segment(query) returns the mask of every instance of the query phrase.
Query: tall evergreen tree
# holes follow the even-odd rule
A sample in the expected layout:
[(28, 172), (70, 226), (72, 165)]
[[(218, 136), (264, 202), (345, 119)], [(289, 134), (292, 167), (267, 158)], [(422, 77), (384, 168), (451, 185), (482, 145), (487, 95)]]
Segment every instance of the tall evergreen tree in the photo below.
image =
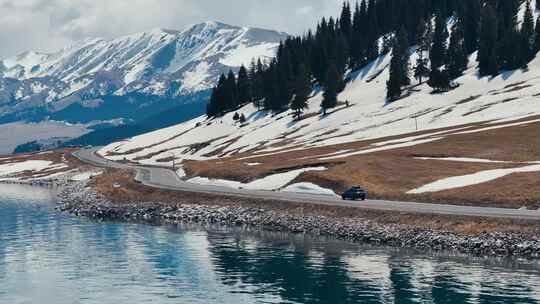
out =
[(479, 33), (478, 31), (479, 27), (481, 7), (481, 2), (478, 0), (465, 0), (462, 9), (461, 7), (460, 15), (463, 16), (464, 22), (464, 38), (465, 46), (467, 54), (471, 54), (478, 49), (478, 45)]
[(414, 76), (421, 84), (424, 77), (429, 77), (429, 71), (427, 54), (431, 48), (432, 35), (431, 22), (422, 21), (424, 22), (419, 23), (417, 31), (419, 33), (417, 39), (417, 60), (416, 64), (414, 68)]
[(497, 53), (499, 66), (504, 69), (511, 70), (520, 67), (523, 61), (522, 58), (522, 47), (523, 45), (520, 33), (518, 32), (517, 28), (508, 28), (498, 43)]
[(238, 88), (237, 81), (235, 73), (231, 70), (230, 69), (227, 78), (227, 83), (225, 91), (227, 98), (228, 109), (232, 109), (238, 106), (239, 103), (238, 98), (239, 94), (238, 93)]
[(379, 31), (379, 23), (377, 9), (375, 0), (369, 0), (369, 5), (367, 15), (367, 19), (366, 38), (367, 36), (366, 54), (367, 60), (370, 61), (376, 59), (379, 55), (379, 47), (378, 43)]
[(459, 18), (452, 27), (452, 31), (446, 60), (446, 68), (448, 72), (448, 76), (452, 79), (456, 78), (462, 75), (465, 70), (467, 69), (468, 61), (467, 51), (465, 46), (464, 33), (464, 28), (463, 21)]
[(217, 86), (212, 89), (212, 91), (211, 96), (209, 102), (206, 107), (206, 112), (207, 116), (212, 117), (214, 117), (217, 113)]
[(350, 45), (351, 55), (351, 63), (353, 67), (357, 68), (361, 66), (365, 63), (365, 49), (366, 41), (364, 32), (365, 28), (366, 11), (367, 9), (366, 0), (362, 0), (360, 7), (357, 2), (353, 18), (351, 46)]
[(479, 72), (481, 76), (491, 75), (493, 76), (499, 73), (499, 66), (497, 50), (498, 32), (498, 23), (496, 14), (492, 6), (487, 3), (482, 10), (482, 14), (480, 26), (479, 45), (478, 57), (477, 59), (479, 63)]
[(434, 69), (440, 68), (445, 62), (446, 55), (447, 49), (447, 40), (449, 36), (446, 23), (446, 19), (442, 13), (438, 13), (436, 18), (436, 22), (435, 27), (433, 38), (433, 44), (431, 48), (430, 55), (431, 68)]
[(333, 108), (337, 105), (337, 97), (339, 93), (343, 88), (343, 80), (335, 64), (331, 63), (327, 73), (324, 89), (323, 98), (321, 105), (322, 110), (324, 115), (326, 115), (328, 109)]
[(341, 74), (344, 74), (348, 65), (349, 61), (349, 48), (347, 40), (342, 33), (337, 33), (332, 47), (334, 49), (330, 58), (335, 64)]
[(264, 97), (265, 88), (264, 83), (264, 77), (265, 67), (262, 62), (260, 58), (259, 58), (256, 63), (252, 66), (252, 70), (250, 76), (251, 86), (254, 104), (259, 111), (263, 106), (262, 100)]
[(207, 106), (207, 116), (217, 116), (223, 114), (228, 107), (226, 98), (225, 94), (225, 90), (227, 83), (227, 79), (223, 73), (219, 78), (217, 86), (213, 89), (209, 104)]
[(521, 58), (521, 64), (524, 65), (531, 60), (534, 54), (534, 50), (535, 30), (534, 17), (532, 11), (530, 0), (526, 0), (526, 8), (522, 25), (521, 30), (521, 49), (522, 53)]
[[(538, 17), (536, 21), (535, 31), (535, 35), (533, 51), (533, 55), (534, 55), (540, 51), (540, 17)], [(536, 0), (539, 1), (536, 3), (540, 3), (540, 0)]]
[(351, 44), (352, 34), (352, 14), (349, 2), (344, 2), (340, 18), (340, 30), (343, 34), (348, 44)]
[(408, 43), (407, 33), (403, 27), (395, 36), (390, 67), (390, 76), (387, 82), (387, 100), (392, 101), (400, 97), (402, 93), (402, 86), (407, 85), (410, 83), (408, 67), (409, 60)]
[(304, 64), (300, 64), (299, 71), (295, 83), (295, 92), (294, 97), (291, 103), (291, 108), (295, 113), (295, 117), (299, 117), (304, 109), (308, 107), (307, 101), (311, 92), (311, 82), (309, 74), (307, 69)]
[(251, 102), (252, 100), (251, 88), (250, 81), (247, 69), (242, 65), (238, 73), (237, 87), (238, 95), (238, 102), (242, 104), (242, 103)]

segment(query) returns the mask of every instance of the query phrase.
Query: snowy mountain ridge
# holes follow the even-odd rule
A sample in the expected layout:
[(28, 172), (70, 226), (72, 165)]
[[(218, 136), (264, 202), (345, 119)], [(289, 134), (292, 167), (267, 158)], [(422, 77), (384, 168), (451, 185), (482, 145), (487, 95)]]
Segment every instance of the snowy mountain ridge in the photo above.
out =
[(182, 96), (211, 88), (220, 74), (250, 62), (252, 58), (272, 58), (279, 43), (287, 34), (269, 30), (232, 26), (217, 22), (206, 22), (190, 26), (181, 31), (158, 29), (111, 39), (94, 38), (82, 40), (53, 53), (26, 52), (14, 57), (0, 61), (0, 116), (11, 112), (46, 106), (48, 111), (56, 111), (76, 102), (97, 98), (103, 95), (122, 96), (133, 93), (172, 97)]

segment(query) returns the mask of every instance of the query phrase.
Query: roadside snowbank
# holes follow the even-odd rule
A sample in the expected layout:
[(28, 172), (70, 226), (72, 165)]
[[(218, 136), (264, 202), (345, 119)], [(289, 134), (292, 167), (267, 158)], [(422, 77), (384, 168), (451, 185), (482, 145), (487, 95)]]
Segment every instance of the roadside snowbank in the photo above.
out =
[(309, 194), (325, 195), (337, 197), (336, 193), (330, 189), (324, 188), (312, 183), (296, 183), (291, 185), (290, 185), (282, 189), (283, 192), (308, 193)]
[(260, 179), (247, 183), (243, 183), (234, 181), (217, 179), (211, 179), (200, 177), (191, 178), (187, 182), (196, 184), (209, 185), (223, 187), (227, 187), (239, 189), (256, 190), (278, 190), (284, 187), (305, 172), (314, 171), (324, 171), (328, 169), (325, 167), (316, 167), (312, 168), (305, 168), (277, 174), (270, 175)]

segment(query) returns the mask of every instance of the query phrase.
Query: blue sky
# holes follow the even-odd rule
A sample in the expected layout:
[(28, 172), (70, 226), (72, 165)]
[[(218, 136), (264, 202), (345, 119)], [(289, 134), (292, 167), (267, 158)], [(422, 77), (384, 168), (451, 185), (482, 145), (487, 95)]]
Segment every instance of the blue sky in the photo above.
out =
[(0, 57), (5, 58), (27, 50), (50, 51), (58, 49), (74, 41), (90, 37), (98, 37), (109, 38), (157, 28), (181, 29), (190, 24), (211, 20), (237, 25), (254, 26), (279, 30), (294, 34), (299, 33), (313, 26), (320, 17), (338, 14), (342, 0), (0, 0), (0, 10), (2, 14), (0, 21)]

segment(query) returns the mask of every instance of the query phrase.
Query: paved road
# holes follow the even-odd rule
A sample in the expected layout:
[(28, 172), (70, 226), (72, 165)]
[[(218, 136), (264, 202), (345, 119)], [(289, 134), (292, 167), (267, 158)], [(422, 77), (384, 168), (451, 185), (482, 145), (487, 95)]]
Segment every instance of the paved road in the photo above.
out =
[(72, 154), (82, 161), (96, 166), (123, 169), (133, 169), (137, 171), (136, 180), (147, 186), (162, 189), (200, 193), (269, 200), (274, 200), (323, 205), (352, 207), (364, 209), (413, 213), (488, 217), (533, 220), (540, 220), (540, 211), (497, 208), (474, 207), (424, 203), (402, 202), (379, 200), (368, 200), (361, 202), (353, 202), (345, 201), (330, 196), (298, 193), (265, 191), (242, 190), (225, 187), (202, 185), (184, 182), (172, 170), (164, 168), (147, 167), (123, 164), (107, 160), (95, 154), (97, 148), (80, 150)]

